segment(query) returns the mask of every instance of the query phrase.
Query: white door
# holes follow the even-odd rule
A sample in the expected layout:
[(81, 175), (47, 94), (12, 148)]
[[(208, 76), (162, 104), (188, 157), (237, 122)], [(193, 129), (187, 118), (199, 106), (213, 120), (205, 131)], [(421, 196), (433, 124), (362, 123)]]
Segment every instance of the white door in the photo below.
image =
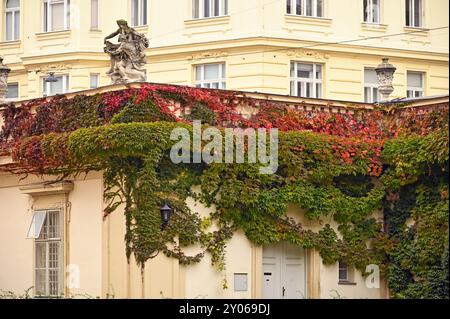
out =
[(266, 299), (299, 299), (306, 298), (306, 271), (305, 252), (303, 248), (286, 243), (279, 243), (263, 247), (263, 254), (263, 291), (262, 296)]

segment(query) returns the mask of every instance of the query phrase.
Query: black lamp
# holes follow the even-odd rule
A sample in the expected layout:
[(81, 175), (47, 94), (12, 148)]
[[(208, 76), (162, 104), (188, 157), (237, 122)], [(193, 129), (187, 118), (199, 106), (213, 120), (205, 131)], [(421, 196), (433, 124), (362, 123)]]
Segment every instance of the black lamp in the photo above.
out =
[(172, 212), (173, 214), (173, 210), (168, 204), (164, 204), (160, 209), (162, 224), (161, 228), (162, 230), (168, 225)]
[(45, 78), (45, 82), (49, 83), (53, 83), (58, 82), (58, 79), (54, 76), (54, 72), (49, 72), (47, 77)]

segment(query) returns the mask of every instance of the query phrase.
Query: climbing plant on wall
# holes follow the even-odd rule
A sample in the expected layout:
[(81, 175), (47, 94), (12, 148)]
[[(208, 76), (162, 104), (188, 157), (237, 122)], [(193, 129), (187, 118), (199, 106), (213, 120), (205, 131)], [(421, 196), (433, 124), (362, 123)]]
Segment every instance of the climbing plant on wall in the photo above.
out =
[[(71, 99), (61, 96), (46, 100), (35, 100), (20, 107), (6, 106), (3, 111), (4, 124), (0, 136), (0, 152), (11, 155), (16, 163), (2, 168), (16, 174), (50, 174), (62, 179), (93, 170), (104, 171), (106, 217), (120, 208), (126, 216), (126, 253), (128, 258), (133, 254), (140, 267), (158, 251), (179, 260), (183, 264), (198, 263), (207, 252), (219, 270), (224, 270), (226, 244), (236, 231), (242, 230), (249, 240), (259, 245), (283, 241), (318, 250), (325, 264), (331, 264), (342, 258), (364, 272), (367, 264), (378, 264), (387, 278), (394, 297), (448, 298), (448, 124), (448, 104), (425, 109), (403, 107), (369, 110), (353, 108), (353, 114), (296, 110), (280, 102), (252, 99), (240, 93), (163, 85), (143, 85), (139, 88), (133, 88), (89, 96), (76, 96)], [(279, 168), (274, 175), (260, 175), (255, 164), (173, 164), (168, 156), (173, 143), (169, 136), (174, 128), (186, 128), (192, 135), (191, 120), (201, 120), (206, 125), (223, 129), (227, 127), (277, 128), (281, 131), (279, 139)], [(306, 219), (313, 221), (332, 217), (338, 226), (337, 230), (327, 224), (317, 231), (308, 230), (287, 215), (288, 204), (304, 209)], [(210, 218), (203, 219), (185, 204), (189, 196), (215, 209)], [(166, 229), (161, 230), (159, 208), (165, 202), (175, 208), (175, 215)], [(250, 118), (240, 116), (237, 105), (246, 105), (259, 111)], [(204, 248), (198, 255), (186, 256), (183, 248), (195, 244)], [(375, 211), (384, 211), (384, 221), (379, 218)], [(217, 226), (215, 231), (208, 230), (213, 223)]]

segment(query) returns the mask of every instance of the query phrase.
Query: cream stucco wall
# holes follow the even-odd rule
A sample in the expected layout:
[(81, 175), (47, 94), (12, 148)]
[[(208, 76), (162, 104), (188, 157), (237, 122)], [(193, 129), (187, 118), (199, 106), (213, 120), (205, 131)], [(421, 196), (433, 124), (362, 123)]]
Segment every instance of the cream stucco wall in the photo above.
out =
[[(67, 197), (63, 194), (41, 193), (34, 195), (25, 194), (20, 188), (41, 185), (43, 181), (33, 176), (20, 181), (18, 177), (0, 173), (0, 242), (0, 289), (9, 290), (20, 293), (34, 285), (34, 239), (26, 239), (29, 226), (35, 209), (61, 209), (65, 218), (66, 225), (65, 230), (66, 235), (64, 249), (65, 259), (64, 263), (67, 271), (66, 289), (66, 295), (86, 294), (93, 297), (102, 296), (102, 212), (101, 208), (103, 200), (101, 175), (95, 174), (89, 174), (86, 178), (74, 181), (73, 189)], [(71, 274), (75, 276), (70, 288), (68, 282)]]
[[(151, 45), (148, 51), (148, 81), (189, 85), (194, 85), (194, 65), (215, 62), (225, 62), (227, 70), (227, 88), (239, 90), (289, 94), (289, 69), (291, 60), (320, 63), (325, 65), (323, 98), (356, 101), (363, 101), (363, 68), (376, 66), (383, 56), (388, 56), (398, 69), (395, 77), (393, 98), (404, 97), (406, 93), (406, 70), (425, 72), (425, 95), (448, 94), (448, 29), (428, 30), (448, 25), (448, 0), (424, 1), (424, 24), (422, 29), (405, 27), (404, 0), (381, 1), (381, 25), (362, 24), (362, 0), (325, 0), (325, 13), (323, 19), (285, 15), (285, 1), (256, 0), (242, 1), (229, 0), (229, 15), (224, 17), (192, 20), (191, 0), (177, 0), (176, 11), (171, 2), (159, 0), (148, 0), (148, 25), (135, 28), (149, 37)], [(112, 1), (100, 0), (99, 30), (90, 30), (90, 0), (71, 0), (71, 29), (66, 31), (42, 33), (42, 0), (21, 1), (21, 36), (19, 41), (2, 42), (4, 34), (4, 7), (0, 5), (0, 54), (5, 57), (5, 62), (13, 69), (9, 82), (20, 83), (20, 99), (40, 97), (43, 93), (42, 78), (52, 69), (58, 74), (69, 74), (70, 92), (89, 88), (89, 74), (101, 74), (100, 86), (111, 83), (105, 73), (109, 66), (108, 56), (102, 52), (103, 38), (116, 29), (115, 20), (120, 18), (131, 19), (130, 0), (114, 0), (114, 5), (109, 5)], [(334, 43), (349, 40), (364, 40), (339, 44)]]

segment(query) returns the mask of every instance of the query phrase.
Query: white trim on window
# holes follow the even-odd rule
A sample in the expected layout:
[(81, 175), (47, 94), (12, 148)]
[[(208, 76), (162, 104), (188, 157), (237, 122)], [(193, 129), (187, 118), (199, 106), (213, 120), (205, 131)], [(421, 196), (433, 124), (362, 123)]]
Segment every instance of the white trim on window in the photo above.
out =
[(42, 225), (39, 230), (39, 236), (34, 241), (35, 251), (34, 266), (35, 296), (60, 296), (63, 294), (64, 280), (63, 235), (64, 237), (63, 222), (63, 215), (61, 210), (42, 210), (35, 212), (35, 216), (43, 217)]
[[(12, 41), (19, 40), (20, 36), (20, 1), (18, 1), (19, 5), (18, 7), (8, 7), (9, 1), (12, 1), (10, 0), (6, 0), (5, 2), (4, 0), (5, 8), (5, 32), (4, 36), (6, 41)], [(8, 19), (10, 20), (8, 24)]]
[(363, 3), (363, 12), (364, 22), (368, 23), (379, 24), (380, 24), (381, 18), (381, 6), (380, 1), (382, 0), (364, 0)]
[(423, 23), (423, 1), (421, 0), (405, 0), (405, 8), (406, 22), (406, 26), (411, 27), (422, 27)]
[[(322, 98), (322, 90), (323, 66), (322, 64), (318, 64), (299, 62), (291, 62), (291, 95), (293, 96), (315, 98)], [(298, 75), (302, 73), (309, 76), (304, 76)]]
[(224, 16), (228, 15), (228, 0), (192, 0), (192, 5), (193, 19), (198, 19)]
[(131, 26), (142, 26), (147, 25), (147, 0), (131, 0)]
[(99, 84), (100, 74), (96, 73), (91, 73), (90, 76), (90, 89), (94, 89), (99, 87)]
[[(70, 0), (43, 0), (43, 26), (44, 32), (50, 32), (66, 30), (70, 30)], [(62, 28), (59, 28), (53, 24), (53, 13), (54, 7), (63, 4), (63, 24)]]
[[(8, 102), (13, 102), (18, 100), (20, 92), (19, 93), (20, 86), (18, 82), (13, 82), (15, 83), (8, 83), (7, 86), (7, 91), (5, 100)], [(16, 94), (12, 95), (12, 93), (13, 92)], [(13, 89), (15, 90), (12, 90)]]
[(90, 25), (91, 30), (98, 30), (99, 28), (99, 0), (91, 0), (91, 27)]
[(421, 72), (407, 71), (407, 97), (410, 98), (415, 98), (424, 96), (424, 83), (425, 73)]
[(57, 91), (55, 91), (55, 89), (51, 86), (55, 85), (54, 83), (50, 83), (45, 81), (45, 77), (42, 78), (43, 84), (43, 95), (46, 96), (50, 96), (58, 94), (63, 94), (68, 93), (69, 89), (69, 76), (67, 75), (57, 75), (59, 76), (55, 76), (58, 80), (62, 82), (61, 90)]
[[(195, 86), (198, 87), (205, 88), (222, 89), (226, 89), (226, 67), (225, 63), (212, 63), (208, 64), (195, 65)], [(214, 71), (214, 68), (217, 68), (217, 73), (213, 76), (207, 76), (208, 69)]]
[(295, 15), (311, 17), (324, 17), (324, 4), (325, 0), (286, 0), (286, 13), (291, 15)]

